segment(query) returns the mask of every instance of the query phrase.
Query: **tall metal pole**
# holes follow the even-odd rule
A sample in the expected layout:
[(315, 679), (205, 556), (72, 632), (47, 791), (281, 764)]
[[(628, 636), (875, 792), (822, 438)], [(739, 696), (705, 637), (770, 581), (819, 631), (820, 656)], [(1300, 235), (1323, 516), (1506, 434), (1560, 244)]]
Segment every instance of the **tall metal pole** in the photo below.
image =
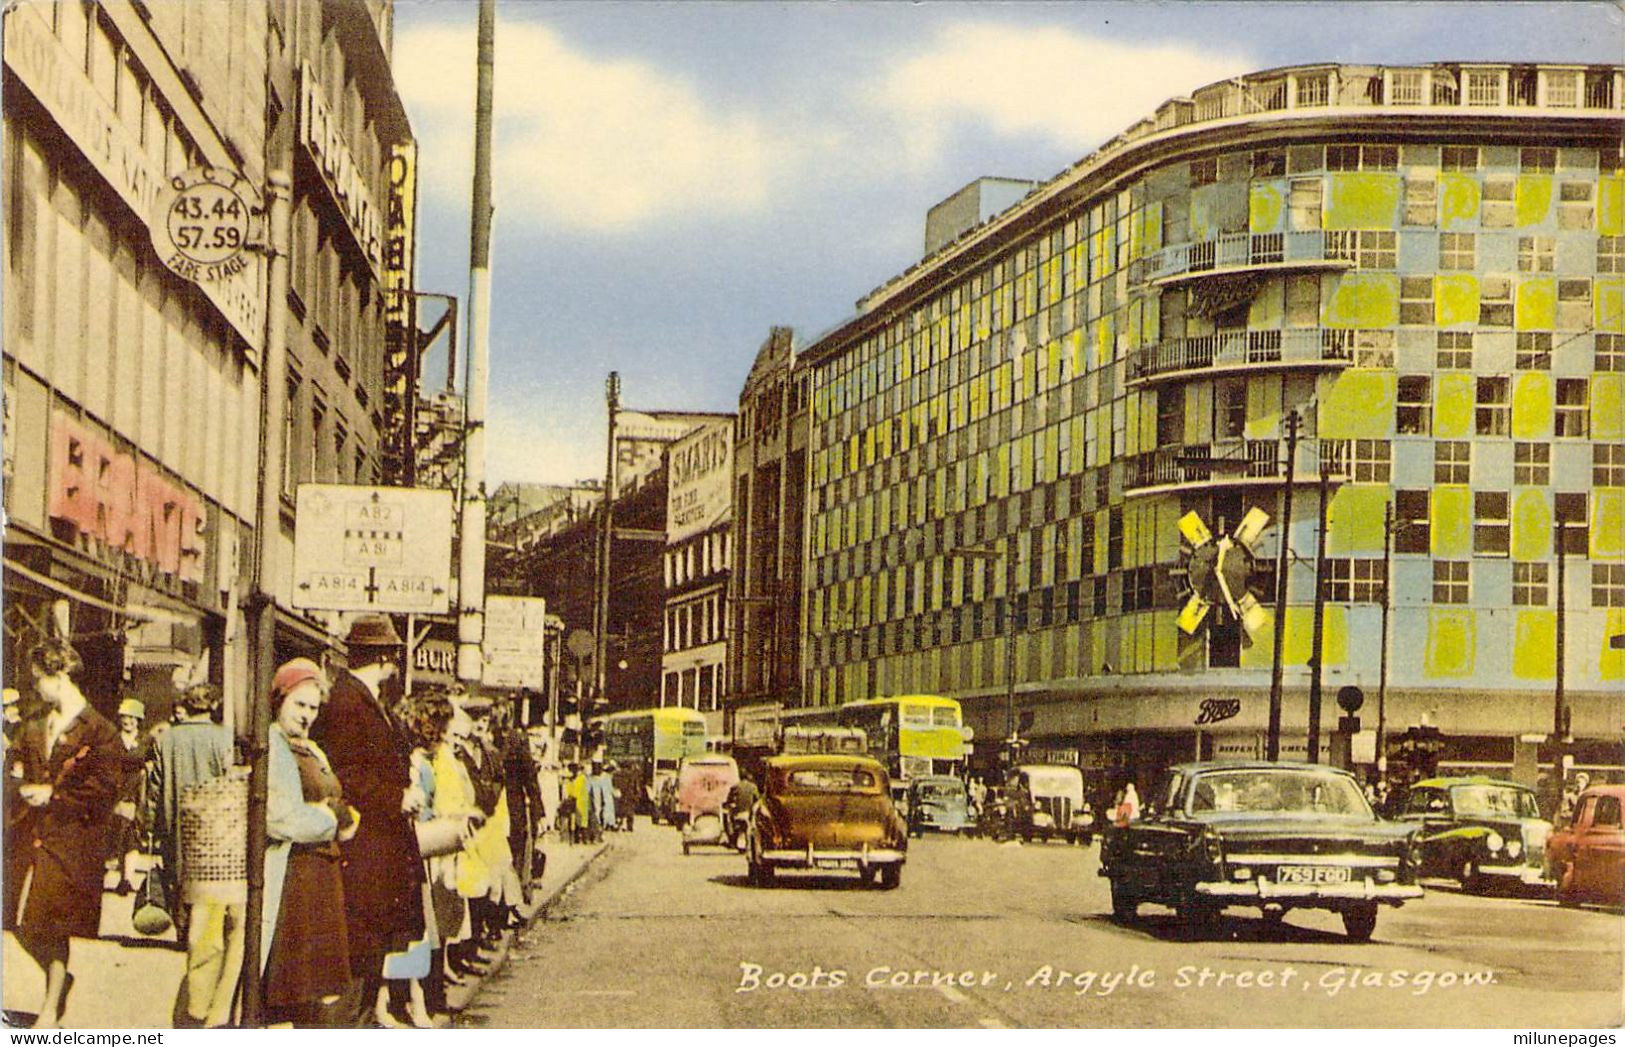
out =
[(262, 1024), (261, 923), (265, 899), (264, 862), (267, 843), (269, 692), (275, 668), (275, 603), (273, 587), (280, 573), (276, 553), (280, 530), (284, 451), (281, 426), (286, 406), (286, 303), (288, 295), (292, 181), (287, 169), (271, 169), (267, 177), (268, 235), (267, 305), (261, 392), (258, 519), (255, 530), (254, 585), (249, 601), (248, 631), (252, 683), (248, 697), (250, 770), (241, 1024), (249, 1028)]
[(1567, 784), (1570, 736), (1568, 712), (1565, 701), (1566, 596), (1566, 518), (1560, 510), (1556, 517), (1556, 614), (1554, 716), (1553, 739), (1556, 744), (1554, 752), (1554, 777), (1557, 785), (1556, 794), (1560, 802)]
[(1320, 464), (1318, 488), (1318, 516), (1312, 637), (1311, 670), (1309, 698), (1307, 742), (1307, 760), (1311, 763), (1319, 763), (1319, 751), (1323, 665), (1323, 639), (1325, 600), (1326, 540), (1329, 488), (1329, 471), (1324, 458)]
[(1385, 785), (1387, 772), (1386, 739), (1386, 694), (1388, 678), (1392, 574), (1391, 567), (1392, 541), (1394, 532), (1393, 503), (1391, 499), (1385, 503), (1381, 627), (1375, 754), (1378, 785)]
[(1005, 734), (1009, 765), (1013, 766), (1016, 758), (1017, 738), (1015, 715), (1015, 634), (1016, 630), (1015, 609), (1015, 592), (1017, 573), (1016, 561), (1018, 549), (1016, 538), (1011, 536), (1004, 554), (1006, 569), (1006, 580), (1004, 646), (1004, 668), (1006, 685)]
[(1269, 761), (1279, 761), (1282, 698), (1284, 636), (1286, 625), (1294, 471), (1300, 419), (1296, 411), (1291, 411), (1285, 420), (1287, 449), (1281, 511), (1275, 585), (1275, 613), (1266, 756)]
[(490, 308), (490, 247), (492, 220), (492, 167), (491, 150), (493, 111), (495, 0), (480, 0), (478, 21), (477, 84), (474, 169), (471, 212), (469, 366), (466, 382), (463, 503), (461, 516), (458, 596), (458, 680), (477, 684), (483, 679), (483, 632), (486, 510), (485, 467)]
[(598, 555), (598, 569), (595, 573), (596, 596), (595, 619), (595, 702), (606, 699), (611, 553), (615, 488), (617, 482), (616, 429), (621, 387), (619, 373), (612, 370), (606, 380), (607, 425), (605, 482)]

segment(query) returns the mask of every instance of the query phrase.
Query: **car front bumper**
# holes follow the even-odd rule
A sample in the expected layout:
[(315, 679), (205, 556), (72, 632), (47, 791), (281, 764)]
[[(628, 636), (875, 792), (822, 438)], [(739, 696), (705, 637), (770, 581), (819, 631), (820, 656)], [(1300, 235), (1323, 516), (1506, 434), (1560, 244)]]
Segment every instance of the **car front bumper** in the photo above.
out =
[(1197, 894), (1236, 902), (1286, 900), (1321, 901), (1354, 901), (1373, 900), (1395, 904), (1423, 896), (1423, 890), (1419, 885), (1394, 883), (1382, 884), (1364, 880), (1342, 884), (1283, 884), (1257, 879), (1241, 882), (1198, 882), (1194, 889)]
[(1514, 880), (1530, 886), (1542, 885), (1550, 886), (1556, 882), (1547, 876), (1541, 867), (1525, 865), (1501, 866), (1479, 865), (1476, 870), (1483, 876)]

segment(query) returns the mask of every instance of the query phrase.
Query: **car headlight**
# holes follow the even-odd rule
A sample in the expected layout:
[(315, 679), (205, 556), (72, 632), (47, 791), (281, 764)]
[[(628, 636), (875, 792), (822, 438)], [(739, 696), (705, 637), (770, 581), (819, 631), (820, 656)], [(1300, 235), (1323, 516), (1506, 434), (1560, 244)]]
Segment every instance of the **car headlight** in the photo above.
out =
[(1044, 812), (1034, 812), (1032, 819), (1035, 826), (1041, 826), (1048, 827), (1053, 825), (1053, 820), (1050, 815)]
[(1493, 853), (1501, 851), (1505, 845), (1505, 839), (1497, 832), (1492, 830), (1486, 837), (1486, 843), (1489, 850)]
[(1406, 864), (1413, 873), (1419, 871), (1422, 867), (1424, 855), (1420, 831), (1411, 834), (1408, 839), (1405, 856)]
[(1222, 861), (1223, 851), (1220, 836), (1214, 828), (1210, 826), (1204, 828), (1198, 844), (1199, 852), (1203, 854), (1210, 863), (1217, 864)]
[(1249, 867), (1239, 866), (1231, 870), (1231, 878), (1236, 881), (1246, 881), (1251, 879), (1253, 874)]
[(1516, 859), (1520, 857), (1523, 851), (1523, 845), (1521, 841), (1517, 840), (1512, 840), (1507, 845), (1507, 853), (1510, 858)]

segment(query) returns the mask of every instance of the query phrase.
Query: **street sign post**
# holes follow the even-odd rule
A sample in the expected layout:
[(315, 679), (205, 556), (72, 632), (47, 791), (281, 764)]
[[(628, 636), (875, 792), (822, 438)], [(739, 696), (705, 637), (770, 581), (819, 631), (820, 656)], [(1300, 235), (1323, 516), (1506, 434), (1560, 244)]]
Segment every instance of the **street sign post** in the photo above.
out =
[(301, 484), (298, 489), (291, 605), (296, 608), (317, 610), (443, 613), (448, 612), (453, 498), (450, 491), (326, 484)]
[(546, 683), (546, 628), (547, 606), (544, 598), (489, 595), (485, 605), (485, 627), (482, 650), (485, 661), (483, 683), (495, 686), (543, 689)]

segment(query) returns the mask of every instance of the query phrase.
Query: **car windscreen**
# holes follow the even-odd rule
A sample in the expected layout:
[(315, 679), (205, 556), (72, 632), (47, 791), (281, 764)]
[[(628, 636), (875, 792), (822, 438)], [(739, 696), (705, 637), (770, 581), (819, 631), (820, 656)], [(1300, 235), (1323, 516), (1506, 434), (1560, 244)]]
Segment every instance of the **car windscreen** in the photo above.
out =
[(791, 771), (786, 782), (791, 790), (801, 792), (875, 792), (878, 788), (878, 778), (873, 772), (860, 768), (807, 768)]
[(963, 798), (964, 792), (962, 786), (956, 782), (952, 783), (922, 783), (916, 788), (919, 795), (922, 799), (944, 800), (950, 800)]
[(1538, 818), (1539, 814), (1534, 793), (1507, 785), (1479, 785), (1459, 786), (1450, 791), (1456, 813), (1461, 816), (1484, 817)]
[(1241, 769), (1200, 775), (1195, 778), (1191, 796), (1191, 813), (1224, 812), (1267, 814), (1316, 814), (1372, 817), (1369, 805), (1352, 780), (1338, 775), (1287, 769)]

